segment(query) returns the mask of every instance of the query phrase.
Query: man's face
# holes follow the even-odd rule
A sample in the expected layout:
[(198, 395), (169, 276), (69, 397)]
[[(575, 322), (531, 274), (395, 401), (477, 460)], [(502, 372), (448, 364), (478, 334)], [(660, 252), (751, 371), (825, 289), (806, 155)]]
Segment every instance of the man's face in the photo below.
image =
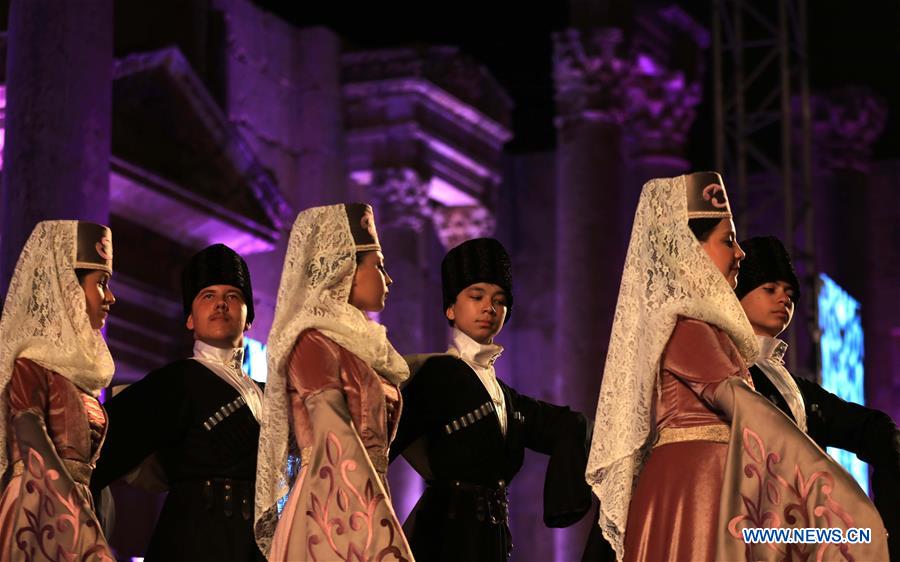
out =
[(775, 337), (785, 330), (791, 321), (794, 310), (794, 289), (790, 284), (782, 281), (774, 281), (765, 283), (746, 294), (740, 302), (756, 334)]
[(492, 343), (494, 338), (501, 330), (507, 314), (508, 297), (505, 291), (497, 285), (489, 283), (476, 283), (467, 287), (458, 294), (455, 302), (445, 310), (447, 319), (454, 322), (454, 326), (478, 343), (487, 344)]
[(247, 308), (242, 291), (232, 285), (212, 285), (201, 290), (193, 300), (191, 312), (186, 321), (186, 327), (194, 332), (194, 339), (202, 341), (212, 346), (226, 349), (230, 348), (241, 347), (243, 343), (243, 333), (251, 326), (247, 322)]

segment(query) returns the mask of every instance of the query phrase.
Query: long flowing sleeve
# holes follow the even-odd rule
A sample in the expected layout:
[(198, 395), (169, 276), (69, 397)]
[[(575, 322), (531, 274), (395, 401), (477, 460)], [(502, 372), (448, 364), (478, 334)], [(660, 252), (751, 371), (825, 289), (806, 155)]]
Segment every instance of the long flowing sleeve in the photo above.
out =
[[(13, 480), (4, 491), (2, 506), (3, 551), (0, 558), (13, 561), (30, 560), (43, 556), (53, 560), (68, 558), (96, 562), (113, 562), (113, 558), (94, 512), (86, 486), (90, 468), (86, 463), (62, 458), (48, 431), (47, 417), (52, 409), (58, 417), (67, 413), (56, 410), (63, 401), (54, 398), (47, 372), (31, 361), (16, 360), (9, 385), (9, 416), (20, 461), (13, 466)], [(8, 510), (10, 500), (16, 503)]]
[(376, 470), (353, 422), (341, 377), (342, 366), (338, 349), (324, 341), (321, 334), (303, 334), (290, 357), (289, 382), (294, 430), (302, 451), (303, 467), (278, 525), (270, 555), (271, 560), (315, 559), (414, 560), (389, 499), (383, 480), (383, 471)]
[[(770, 560), (793, 559), (842, 560), (888, 560), (887, 532), (875, 507), (849, 474), (826, 454), (786, 416), (739, 378), (733, 378), (718, 387), (713, 400), (731, 421), (731, 435), (720, 504), (717, 560)], [(740, 531), (745, 528), (803, 528), (832, 529), (869, 528), (872, 534), (870, 543), (850, 544), (817, 543), (813, 544), (746, 544)]]
[(158, 370), (149, 374), (106, 402), (105, 406), (110, 420), (110, 425), (105, 444), (92, 478), (91, 487), (95, 494), (111, 483), (122, 477), (142, 463), (154, 452), (166, 444), (182, 438), (187, 424), (187, 397), (182, 384), (182, 376), (167, 370)]
[(590, 425), (585, 416), (564, 406), (559, 406), (528, 397), (509, 389), (515, 408), (524, 418), (524, 443), (527, 448), (548, 455), (549, 459), (544, 483), (543, 506), (544, 523), (549, 527), (566, 527), (580, 520), (591, 507), (591, 491), (583, 476), (586, 468), (589, 445), (592, 433)]

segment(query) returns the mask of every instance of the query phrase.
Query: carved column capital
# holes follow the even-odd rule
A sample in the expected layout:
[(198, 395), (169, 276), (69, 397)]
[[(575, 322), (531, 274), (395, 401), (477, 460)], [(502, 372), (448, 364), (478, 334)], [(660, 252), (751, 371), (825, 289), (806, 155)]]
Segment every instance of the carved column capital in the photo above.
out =
[(481, 206), (474, 205), (470, 206), (439, 207), (434, 210), (433, 220), (437, 234), (444, 248), (448, 250), (467, 240), (493, 235), (496, 225), (495, 218), (489, 210)]
[(616, 28), (599, 28), (587, 30), (570, 29), (554, 34), (554, 77), (556, 88), (557, 126), (563, 126), (569, 121), (586, 119), (618, 124), (624, 119), (626, 110), (626, 89), (631, 67), (624, 55), (623, 32)]
[(638, 55), (626, 87), (627, 95), (627, 138), (632, 152), (637, 156), (683, 156), (689, 131), (696, 117), (696, 109), (702, 99), (702, 85), (697, 81), (688, 81), (682, 71), (666, 69), (647, 55)]
[(817, 167), (835, 170), (853, 170), (867, 173), (871, 164), (873, 146), (882, 133), (887, 120), (888, 108), (883, 98), (867, 87), (857, 86), (847, 86), (822, 95), (811, 96), (810, 103), (812, 142)]
[(365, 173), (354, 173), (354, 180), (364, 185), (366, 193), (372, 197), (377, 208), (377, 222), (382, 228), (394, 227), (407, 228), (420, 232), (425, 222), (432, 215), (428, 202), (428, 185), (415, 170), (408, 168), (387, 168)]

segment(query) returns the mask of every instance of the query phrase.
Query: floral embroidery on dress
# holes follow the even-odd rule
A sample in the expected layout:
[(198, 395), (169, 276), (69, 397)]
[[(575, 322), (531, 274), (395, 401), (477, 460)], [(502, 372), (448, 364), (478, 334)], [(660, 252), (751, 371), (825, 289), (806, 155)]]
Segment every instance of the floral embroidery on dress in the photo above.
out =
[(45, 468), (44, 460), (40, 454), (31, 448), (26, 462), (21, 492), (23, 496), (35, 495), (37, 501), (24, 501), (20, 516), (25, 520), (20, 522), (15, 534), (15, 545), (28, 562), (43, 560), (55, 562), (116, 562), (111, 555), (90, 508), (85, 505), (85, 500), (79, 496), (77, 483), (66, 496), (58, 490), (59, 471)]
[[(841, 528), (845, 530), (853, 525), (853, 518), (832, 496), (835, 480), (833, 475), (825, 471), (817, 471), (807, 477), (796, 463), (793, 468), (793, 482), (788, 481), (782, 474), (789, 474), (792, 468), (780, 465), (782, 459), (779, 453), (767, 450), (762, 438), (752, 429), (745, 427), (742, 433), (742, 445), (749, 462), (742, 467), (746, 478), (756, 481), (756, 495), (741, 493), (741, 501), (745, 512), (730, 519), (728, 523), (728, 532), (734, 538), (743, 542), (741, 528)], [(767, 543), (766, 547), (779, 553), (779, 560), (823, 560), (827, 550), (839, 551), (839, 555), (849, 561), (854, 560), (848, 545), (827, 543), (811, 544), (793, 544)], [(747, 544), (745, 551), (748, 560), (752, 559), (752, 544)]]
[[(360, 467), (357, 460), (344, 455), (344, 450), (335, 432), (328, 432), (325, 445), (326, 461), (312, 477), (327, 481), (327, 496), (323, 499), (313, 491), (306, 514), (320, 530), (321, 534), (311, 533), (307, 540), (307, 551), (311, 561), (332, 560), (335, 555), (344, 561), (356, 561), (361, 562), (391, 560), (410, 562), (403, 555), (404, 550), (395, 541), (401, 534), (395, 523), (396, 519), (389, 516), (392, 512), (385, 496), (371, 478), (365, 477), (366, 471), (364, 467)], [(331, 552), (322, 559), (314, 548), (325, 543)], [(338, 536), (347, 541), (346, 552), (342, 552), (337, 540)], [(365, 483), (351, 481), (357, 473), (364, 476)], [(372, 543), (382, 537), (387, 537), (386, 544), (382, 546)], [(387, 530), (387, 535), (376, 533), (376, 525)]]

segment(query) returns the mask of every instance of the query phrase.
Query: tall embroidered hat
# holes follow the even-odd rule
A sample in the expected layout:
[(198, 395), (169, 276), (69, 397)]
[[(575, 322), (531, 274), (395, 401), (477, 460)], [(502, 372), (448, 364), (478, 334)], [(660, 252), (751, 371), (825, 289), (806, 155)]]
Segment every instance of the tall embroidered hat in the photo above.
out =
[(796, 303), (800, 296), (800, 286), (792, 264), (791, 259), (781, 241), (773, 236), (751, 238), (739, 243), (746, 255), (741, 264), (737, 286), (735, 290), (736, 295), (739, 300), (764, 283), (783, 281), (790, 284), (794, 291), (792, 300)]
[(506, 322), (511, 317), (513, 302), (511, 260), (506, 250), (500, 242), (492, 238), (479, 238), (466, 241), (451, 249), (443, 259), (441, 269), (442, 277), (443, 311), (454, 304), (459, 293), (470, 285), (481, 282), (494, 284), (502, 288), (507, 294), (507, 309)]
[(246, 263), (241, 256), (224, 244), (215, 244), (200, 251), (192, 257), (183, 271), (182, 278), (182, 289), (183, 303), (185, 316), (191, 314), (193, 300), (202, 289), (214, 285), (229, 285), (240, 289), (243, 294), (247, 309), (247, 322), (251, 323), (254, 318), (253, 294), (250, 274)]
[(75, 268), (101, 270), (112, 275), (113, 259), (112, 231), (107, 227), (93, 222), (77, 221), (77, 238)]
[(361, 203), (344, 204), (345, 210), (350, 227), (351, 234), (356, 247), (357, 252), (381, 250), (381, 248), (376, 229), (373, 210), (369, 204)]
[(688, 219), (699, 218), (731, 218), (732, 214), (727, 195), (721, 175), (716, 172), (697, 172), (684, 176), (687, 195), (687, 211)]

